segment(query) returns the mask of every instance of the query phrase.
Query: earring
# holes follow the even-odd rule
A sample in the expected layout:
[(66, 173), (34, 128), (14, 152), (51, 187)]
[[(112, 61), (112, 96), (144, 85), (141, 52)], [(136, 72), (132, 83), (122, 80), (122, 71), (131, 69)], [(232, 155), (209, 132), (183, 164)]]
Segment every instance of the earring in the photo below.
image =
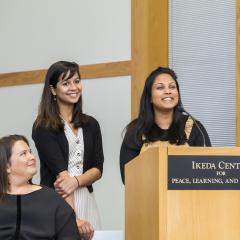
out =
[(56, 95), (53, 95), (53, 100), (56, 101), (57, 100)]

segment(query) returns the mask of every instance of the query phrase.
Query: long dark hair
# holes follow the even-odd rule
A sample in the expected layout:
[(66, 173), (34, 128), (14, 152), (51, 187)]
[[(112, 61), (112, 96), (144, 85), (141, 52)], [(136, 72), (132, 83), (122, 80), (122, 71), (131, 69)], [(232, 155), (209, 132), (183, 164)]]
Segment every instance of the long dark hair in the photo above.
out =
[(150, 73), (145, 82), (145, 85), (142, 94), (140, 104), (140, 108), (138, 117), (130, 123), (127, 127), (127, 132), (135, 128), (135, 139), (138, 144), (142, 141), (142, 135), (147, 139), (144, 141), (151, 141), (151, 137), (150, 135), (152, 128), (154, 124), (154, 112), (151, 100), (152, 94), (152, 86), (157, 76), (161, 74), (169, 74), (173, 78), (176, 83), (177, 88), (179, 96), (179, 100), (177, 104), (174, 109), (173, 120), (169, 128), (169, 134), (168, 139), (171, 144), (175, 144), (180, 145), (187, 141), (186, 136), (184, 131), (182, 114), (184, 111), (183, 105), (181, 99), (179, 85), (177, 81), (177, 76), (173, 70), (169, 68), (162, 67), (158, 67)]
[(0, 138), (0, 200), (2, 200), (8, 191), (9, 185), (8, 177), (7, 168), (10, 163), (10, 159), (12, 154), (12, 149), (14, 145), (17, 141), (24, 141), (29, 147), (29, 143), (28, 141), (24, 136), (18, 135), (10, 135), (8, 136), (7, 136)]
[[(34, 128), (39, 126), (52, 129), (59, 130), (63, 130), (64, 125), (60, 117), (60, 113), (58, 104), (51, 91), (51, 86), (55, 89), (58, 82), (59, 82), (60, 78), (65, 79), (70, 79), (76, 72), (80, 80), (81, 77), (78, 64), (74, 62), (60, 61), (51, 65), (46, 74), (44, 88), (42, 94), (41, 101), (39, 106), (38, 115), (36, 119), (34, 124)], [(74, 104), (71, 123), (73, 123), (74, 128), (78, 128), (83, 126), (87, 121), (88, 119), (86, 115), (82, 113), (82, 96), (80, 96), (78, 102)]]

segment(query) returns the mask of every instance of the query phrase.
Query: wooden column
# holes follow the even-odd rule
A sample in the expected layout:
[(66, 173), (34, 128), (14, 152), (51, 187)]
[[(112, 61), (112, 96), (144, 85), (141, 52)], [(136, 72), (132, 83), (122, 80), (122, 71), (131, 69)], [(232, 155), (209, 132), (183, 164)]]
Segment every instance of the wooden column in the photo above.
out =
[(158, 66), (168, 66), (168, 0), (132, 0), (132, 89), (131, 87), (132, 95), (131, 104), (132, 114), (132, 118), (135, 118), (138, 114), (140, 97), (142, 92), (145, 80), (147, 76), (152, 70)]
[(236, 58), (237, 56), (236, 63), (236, 125), (237, 127), (236, 131), (237, 135), (236, 144), (238, 146), (240, 146), (240, 0), (237, 0), (236, 3), (236, 43)]

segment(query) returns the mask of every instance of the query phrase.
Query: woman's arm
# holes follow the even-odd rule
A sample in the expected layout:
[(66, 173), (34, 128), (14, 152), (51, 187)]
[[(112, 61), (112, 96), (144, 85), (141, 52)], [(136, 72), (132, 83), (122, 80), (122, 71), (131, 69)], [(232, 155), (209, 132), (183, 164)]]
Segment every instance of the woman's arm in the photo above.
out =
[(102, 137), (100, 127), (98, 122), (94, 119), (92, 119), (92, 123), (90, 128), (86, 129), (87, 132), (87, 129), (91, 133), (93, 141), (93, 145), (91, 146), (86, 145), (85, 147), (91, 149), (92, 153), (92, 159), (83, 159), (90, 162), (91, 162), (91, 166), (86, 170), (90, 170), (91, 168), (95, 168), (99, 170), (100, 174), (102, 175), (103, 170), (103, 166), (104, 158), (103, 152)]
[[(84, 220), (80, 220), (79, 218), (75, 218), (75, 216), (73, 213), (68, 217), (66, 213), (65, 214), (61, 216), (61, 217), (57, 215), (56, 219), (57, 223), (57, 235), (56, 239), (65, 239), (62, 237), (66, 237), (66, 239), (80, 239), (76, 236), (79, 235), (75, 232), (75, 227), (77, 224), (77, 227), (82, 239), (88, 240), (92, 239), (92, 238), (94, 234), (94, 230), (90, 223)], [(74, 196), (72, 193), (70, 196), (65, 199), (68, 204), (74, 209)], [(63, 212), (69, 210), (63, 205), (59, 210), (60, 213), (63, 214)], [(58, 224), (60, 225), (58, 231)], [(63, 225), (62, 227), (60, 226)]]
[(56, 190), (63, 198), (67, 198), (70, 195), (79, 187), (83, 187), (88, 186), (95, 182), (96, 181), (101, 178), (101, 173), (99, 169), (95, 168), (91, 168), (83, 174), (78, 176), (72, 177), (67, 174), (59, 174), (59, 176), (55, 182), (54, 185)]
[[(78, 218), (76, 218), (76, 221), (78, 229), (81, 235), (84, 239), (92, 239), (92, 238), (94, 234), (94, 230), (92, 226), (88, 221), (82, 220)], [(74, 195), (72, 194), (65, 199), (66, 201), (74, 210), (75, 211), (74, 199)]]
[[(94, 230), (92, 226), (88, 221), (82, 220), (78, 218), (76, 218), (76, 220), (77, 226), (82, 237), (86, 239), (90, 239), (92, 238), (94, 234)], [(70, 195), (65, 198), (66, 201), (73, 209), (75, 212), (74, 195), (72, 192)], [(66, 171), (59, 174), (59, 177), (67, 176), (69, 174)]]
[(92, 184), (96, 181), (100, 179), (102, 174), (101, 173), (99, 169), (95, 168), (92, 168), (88, 170), (83, 174), (78, 176), (76, 176), (78, 180), (79, 186), (80, 187), (88, 186)]
[[(67, 171), (64, 171), (58, 174), (57, 179), (54, 183), (55, 190), (64, 198), (66, 199), (71, 195), (73, 194), (76, 189), (77, 189), (79, 184), (77, 179), (76, 178), (69, 175)], [(74, 208), (70, 202), (69, 204)]]
[(133, 133), (131, 133), (127, 132), (123, 140), (120, 151), (120, 171), (123, 184), (125, 181), (125, 164), (127, 163), (139, 155), (141, 148), (142, 147), (137, 145), (135, 139), (134, 141), (134, 137)]

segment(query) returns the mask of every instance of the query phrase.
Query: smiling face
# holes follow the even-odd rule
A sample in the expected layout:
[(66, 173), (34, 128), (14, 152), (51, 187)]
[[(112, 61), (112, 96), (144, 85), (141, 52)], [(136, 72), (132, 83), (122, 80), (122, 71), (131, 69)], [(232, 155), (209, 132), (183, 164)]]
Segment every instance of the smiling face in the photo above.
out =
[(178, 104), (179, 99), (179, 95), (176, 83), (174, 79), (173, 79), (171, 75), (164, 73), (162, 73), (156, 77), (153, 83), (151, 93), (151, 103), (152, 101), (154, 111), (165, 111), (163, 112), (169, 111), (173, 111), (174, 107)]
[(21, 140), (15, 142), (12, 148), (12, 153), (10, 159), (10, 163), (7, 170), (8, 173), (10, 178), (17, 178), (26, 179), (26, 181), (30, 180), (36, 173), (36, 161), (27, 143)]
[(62, 78), (60, 75), (60, 79), (56, 85), (56, 86), (54, 89), (52, 86), (51, 90), (53, 95), (56, 96), (57, 102), (60, 106), (63, 105), (72, 105), (78, 102), (79, 99), (81, 95), (82, 88), (81, 81), (77, 73), (77, 72), (70, 78), (68, 78), (70, 73), (70, 71), (66, 74), (65, 78)]

